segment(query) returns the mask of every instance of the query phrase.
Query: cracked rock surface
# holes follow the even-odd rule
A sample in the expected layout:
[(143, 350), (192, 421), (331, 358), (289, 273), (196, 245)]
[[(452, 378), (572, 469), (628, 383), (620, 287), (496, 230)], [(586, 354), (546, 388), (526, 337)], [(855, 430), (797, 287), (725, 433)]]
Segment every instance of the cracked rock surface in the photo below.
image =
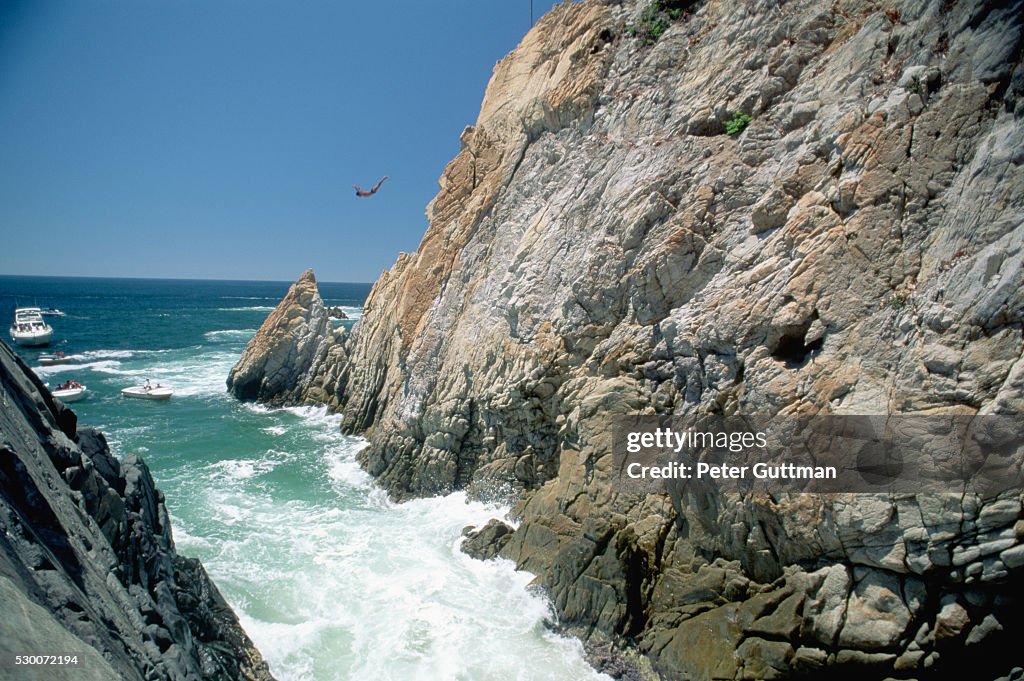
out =
[[(652, 673), (667, 679), (754, 679), (846, 674), (861, 678), (997, 678), (1024, 662), (1012, 643), (1023, 633), (1019, 598), (1024, 531), (1020, 491), (985, 499), (972, 495), (707, 495), (697, 498), (628, 494), (612, 485), (611, 422), (613, 414), (1021, 414), (1023, 407), (1024, 79), (1020, 7), (1001, 2), (713, 2), (695, 3), (651, 45), (632, 36), (646, 5), (593, 2), (558, 5), (495, 68), (477, 122), (462, 133), (462, 149), (442, 175), (422, 243), (375, 282), (364, 316), (347, 339), (321, 337), (319, 351), (295, 350), (310, 362), (288, 368), (305, 390), (242, 389), (241, 396), (324, 403), (344, 412), (344, 428), (369, 436), (362, 464), (398, 499), (457, 490), (516, 498), (517, 528), (491, 526), (467, 542), (477, 556), (498, 554), (535, 573), (552, 598), (560, 623), (598, 646), (610, 641), (643, 653)], [(753, 119), (739, 134), (727, 135), (724, 124), (740, 111)]]
[(257, 400), (271, 404), (281, 404), (303, 400), (322, 401), (337, 389), (326, 376), (310, 371), (313, 365), (325, 369), (346, 364), (339, 360), (341, 331), (335, 332), (330, 322), (330, 316), (319, 294), (313, 270), (307, 270), (289, 289), (285, 296), (263, 323), (228, 376), (227, 385), (230, 392), (242, 400)]

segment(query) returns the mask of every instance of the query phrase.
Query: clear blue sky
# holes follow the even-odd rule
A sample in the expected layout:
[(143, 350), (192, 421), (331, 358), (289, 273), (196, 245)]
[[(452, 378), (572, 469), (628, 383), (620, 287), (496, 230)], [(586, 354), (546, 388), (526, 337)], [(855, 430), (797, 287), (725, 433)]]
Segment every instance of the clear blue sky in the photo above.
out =
[[(382, 2), (231, 0), (0, 0), (0, 274), (32, 274), (290, 280), (310, 265), (326, 281), (372, 281), (403, 251), (415, 250), (426, 226), (424, 211), (444, 166), (458, 152), (458, 134), (475, 119), (494, 63), (514, 48), (529, 27), (530, 0), (457, 0)], [(357, 200), (350, 185), (372, 186), (384, 173), (391, 177), (376, 196)], [(551, 0), (533, 0), (535, 18), (550, 8)]]

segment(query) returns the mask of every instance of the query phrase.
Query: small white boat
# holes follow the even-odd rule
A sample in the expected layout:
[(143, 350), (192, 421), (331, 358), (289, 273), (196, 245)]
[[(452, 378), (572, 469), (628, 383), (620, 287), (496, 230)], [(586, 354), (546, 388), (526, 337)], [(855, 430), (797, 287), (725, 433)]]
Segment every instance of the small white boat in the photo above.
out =
[(77, 387), (73, 387), (53, 390), (52, 395), (57, 398), (66, 403), (76, 402), (79, 401), (85, 397), (88, 388), (84, 385), (78, 385)]
[(126, 397), (151, 400), (169, 400), (173, 393), (171, 389), (157, 384), (157, 386), (142, 385), (125, 388), (121, 390), (121, 394)]
[(72, 360), (62, 352), (58, 352), (51, 354), (42, 354), (38, 357), (38, 361), (41, 366), (50, 366), (68, 363)]
[(41, 314), (45, 316), (52, 316), (63, 317), (67, 314), (59, 309), (53, 307), (41, 308)]
[(18, 345), (27, 346), (43, 346), (48, 345), (53, 333), (53, 329), (42, 317), (40, 308), (36, 307), (16, 308), (14, 322), (10, 328), (9, 332), (12, 338)]

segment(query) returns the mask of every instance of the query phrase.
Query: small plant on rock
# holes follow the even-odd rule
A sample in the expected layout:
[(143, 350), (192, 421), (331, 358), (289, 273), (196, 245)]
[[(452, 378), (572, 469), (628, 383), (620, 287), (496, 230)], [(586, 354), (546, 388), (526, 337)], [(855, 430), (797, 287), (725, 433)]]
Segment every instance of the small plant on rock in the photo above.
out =
[(883, 301), (883, 305), (896, 310), (904, 308), (907, 304), (911, 302), (911, 297), (916, 289), (916, 281), (911, 279), (905, 286), (895, 289), (890, 296)]
[(889, 296), (885, 301), (886, 306), (896, 310), (901, 309), (909, 302), (909, 293), (904, 291), (896, 291)]
[(740, 134), (752, 120), (752, 116), (748, 114), (740, 112), (734, 112), (731, 119), (725, 121), (725, 129), (726, 133), (732, 136)]
[(669, 26), (669, 22), (662, 14), (661, 7), (661, 3), (655, 0), (645, 10), (637, 24), (629, 27), (628, 32), (632, 35), (637, 37), (645, 45), (652, 45), (662, 36)]
[(627, 28), (627, 33), (637, 38), (645, 45), (653, 45), (667, 30), (673, 22), (690, 17), (688, 10), (697, 3), (692, 0), (653, 0), (645, 9), (636, 24)]

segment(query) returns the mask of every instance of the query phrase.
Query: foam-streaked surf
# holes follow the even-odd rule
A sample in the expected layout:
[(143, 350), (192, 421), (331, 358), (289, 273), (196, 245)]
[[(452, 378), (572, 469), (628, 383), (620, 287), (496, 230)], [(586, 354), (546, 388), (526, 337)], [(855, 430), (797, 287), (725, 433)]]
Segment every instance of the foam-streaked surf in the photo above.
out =
[(274, 310), (274, 306), (243, 306), (241, 307), (219, 308), (219, 311), (224, 312), (266, 312)]
[(247, 340), (256, 333), (256, 329), (225, 329), (221, 330), (209, 331), (204, 334), (204, 338), (211, 341), (215, 341), (219, 340), (226, 341), (234, 339), (242, 339)]
[[(81, 421), (103, 429), (116, 454), (142, 453), (166, 496), (180, 552), (200, 558), (281, 681), (324, 681), (340, 679), (580, 680), (598, 678), (583, 661), (579, 642), (552, 634), (543, 624), (551, 614), (546, 600), (526, 588), (533, 576), (515, 571), (510, 563), (473, 561), (458, 550), (462, 528), (505, 515), (505, 508), (467, 502), (463, 494), (393, 505), (359, 466), (355, 457), (365, 442), (340, 433), (340, 417), (314, 407), (275, 409), (235, 401), (225, 390), (225, 378), (251, 336), (288, 285), (245, 282), (132, 282), (127, 296), (122, 281), (17, 280), (17, 286), (33, 283), (40, 302), (66, 310), (68, 317), (54, 320), (54, 347), (69, 355), (70, 363), (35, 369), (50, 382), (74, 379), (89, 386), (89, 397), (73, 406)], [(327, 305), (340, 306), (351, 319), (338, 322), (349, 328), (361, 314), (360, 304), (370, 287), (320, 284)], [(148, 380), (171, 386), (175, 396), (166, 402), (123, 399), (119, 390)], [(43, 350), (17, 350), (32, 367)]]
[[(288, 424), (284, 445), (315, 442), (314, 451), (267, 449), (260, 458), (220, 461), (198, 470), (181, 468), (174, 482), (194, 487), (189, 518), (176, 516), (176, 525), (185, 529), (178, 548), (200, 555), (222, 589), (239, 604), (242, 621), (281, 679), (500, 679), (515, 678), (552, 680), (598, 678), (582, 661), (579, 643), (550, 633), (543, 624), (551, 613), (545, 600), (526, 589), (532, 575), (516, 571), (509, 561), (479, 562), (460, 552), (461, 528), (504, 515), (506, 509), (467, 502), (463, 493), (395, 505), (387, 500), (356, 463), (356, 453), (366, 443), (339, 433), (336, 417), (308, 410), (264, 411), (262, 416)], [(279, 486), (288, 487), (288, 467), (317, 491), (313, 499), (288, 497)]]

